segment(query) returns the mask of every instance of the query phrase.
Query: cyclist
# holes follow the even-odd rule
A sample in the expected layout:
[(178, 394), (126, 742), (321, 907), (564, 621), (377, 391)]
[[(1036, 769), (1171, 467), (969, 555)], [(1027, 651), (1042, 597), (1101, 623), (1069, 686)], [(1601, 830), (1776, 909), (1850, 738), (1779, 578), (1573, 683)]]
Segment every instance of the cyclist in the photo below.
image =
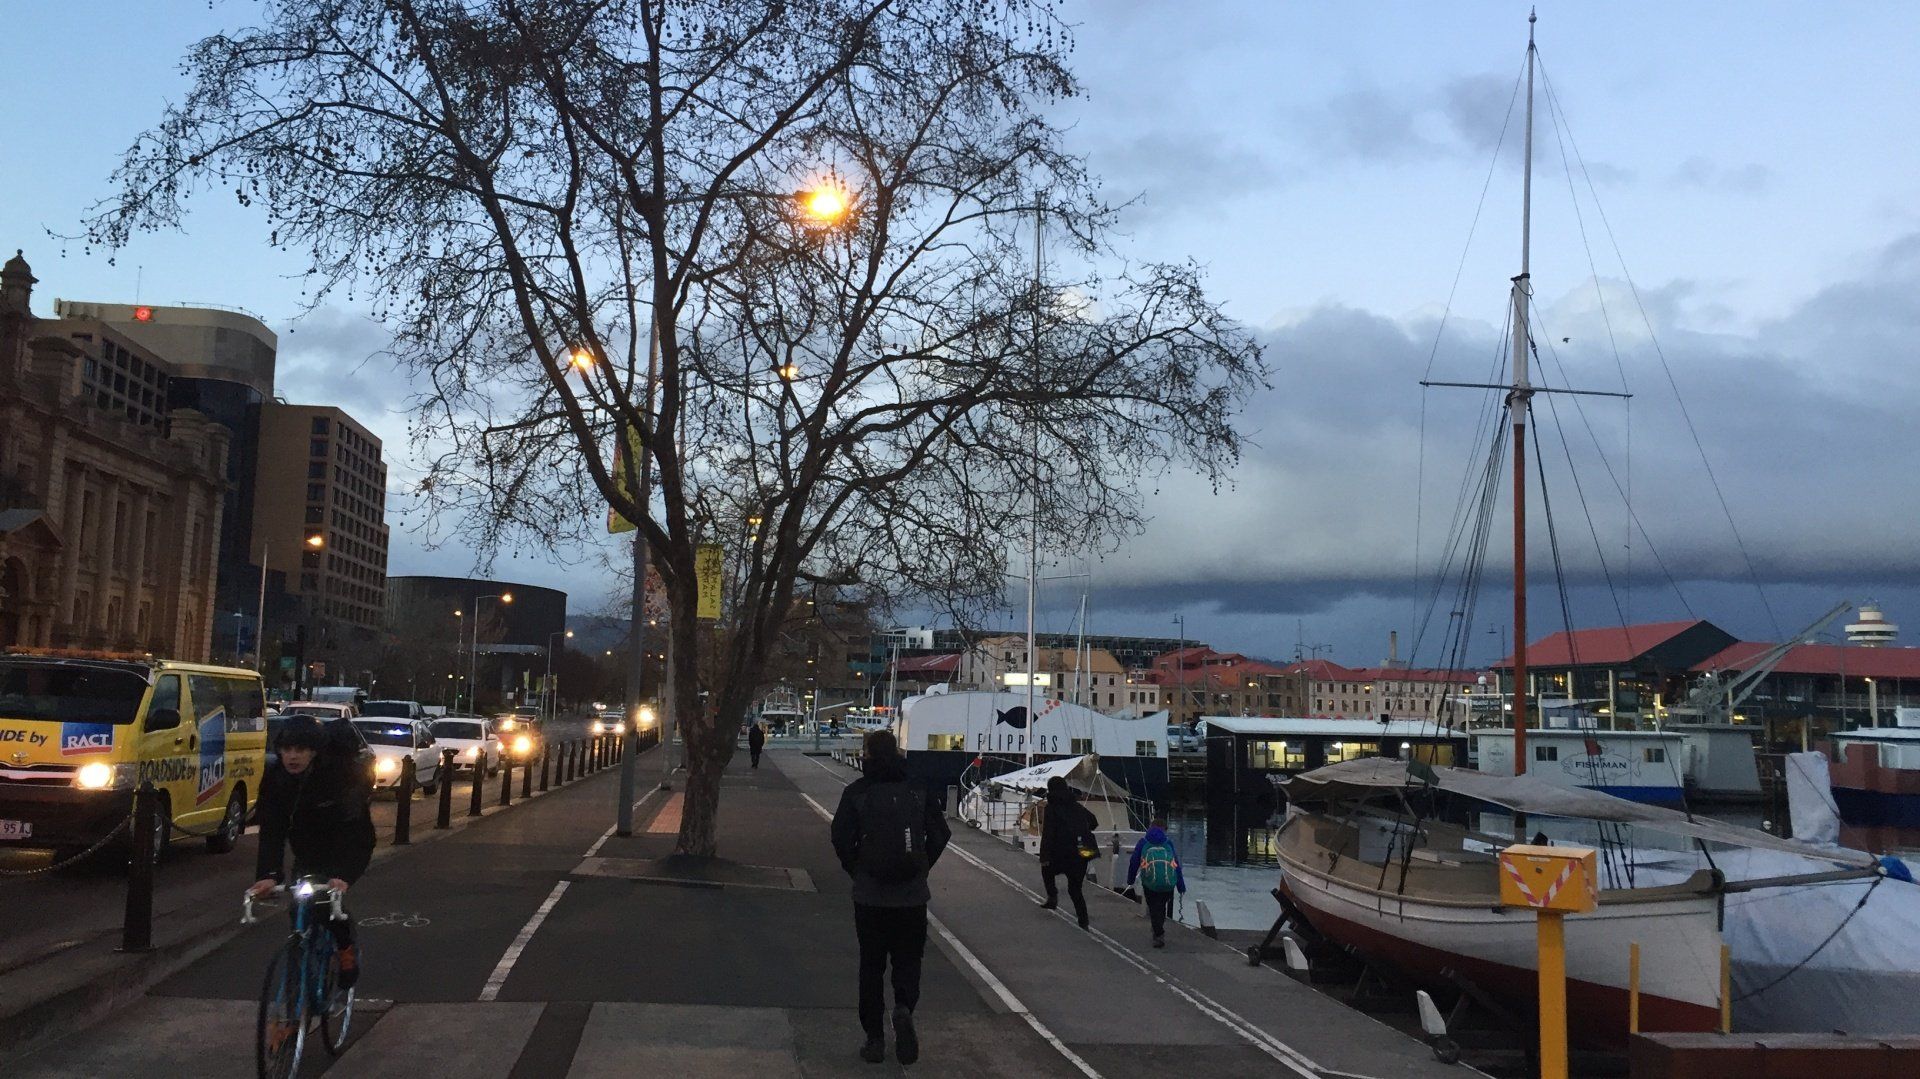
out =
[[(277, 740), (279, 760), (264, 776), (257, 809), (260, 828), (257, 881), (249, 890), (259, 898), (284, 881), (284, 847), (293, 850), (294, 877), (323, 877), (340, 896), (368, 869), (376, 839), (369, 811), (370, 787), (364, 770), (354, 755), (313, 716), (296, 715), (288, 719)], [(315, 910), (314, 916), (324, 918), (339, 951), (340, 988), (350, 988), (356, 983), (359, 968), (350, 919), (332, 920), (330, 910)]]

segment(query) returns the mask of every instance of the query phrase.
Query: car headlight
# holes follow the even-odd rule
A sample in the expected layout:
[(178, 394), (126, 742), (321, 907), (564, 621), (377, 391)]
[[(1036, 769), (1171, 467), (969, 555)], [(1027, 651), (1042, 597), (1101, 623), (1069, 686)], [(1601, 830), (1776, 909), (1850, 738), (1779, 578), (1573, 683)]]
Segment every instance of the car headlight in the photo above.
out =
[(511, 719), (502, 719), (499, 723), (499, 729), (503, 731), (512, 731), (515, 727), (515, 721)]
[(470, 759), (477, 759), (479, 755), (479, 746), (468, 747), (464, 755)]
[(517, 754), (524, 756), (530, 753), (533, 746), (533, 740), (528, 736), (523, 734), (516, 738), (514, 745), (514, 749)]
[(398, 772), (398, 761), (390, 757), (381, 757), (376, 759), (375, 768), (376, 774), (390, 774)]
[(79, 768), (74, 777), (74, 786), (88, 790), (104, 790), (116, 786), (116, 770), (113, 766), (103, 762), (91, 762)]
[(615, 734), (623, 734), (625, 730), (625, 724), (620, 722), (616, 722), (610, 725), (610, 733)]

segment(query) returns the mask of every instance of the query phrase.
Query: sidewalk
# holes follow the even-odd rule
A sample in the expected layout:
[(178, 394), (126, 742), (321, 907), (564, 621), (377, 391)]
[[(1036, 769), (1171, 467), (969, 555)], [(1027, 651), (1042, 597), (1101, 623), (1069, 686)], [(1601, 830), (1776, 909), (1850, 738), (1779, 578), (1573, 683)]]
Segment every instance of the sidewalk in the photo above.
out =
[[(366, 967), (354, 1041), (337, 1063), (342, 1075), (458, 1074), (473, 1079), (661, 1073), (676, 1076), (869, 1076), (903, 1069), (860, 1063), (854, 1002), (856, 961), (848, 883), (828, 848), (825, 817), (852, 771), (784, 748), (750, 771), (743, 752), (724, 779), (720, 865), (683, 865), (670, 858), (677, 801), (656, 791), (641, 801), (634, 837), (608, 835), (618, 777), (611, 770), (375, 869), (349, 899), (362, 923)], [(1136, 906), (1111, 895), (1093, 897), (1094, 935), (1038, 908), (1021, 889), (1033, 875), (1032, 859), (965, 829), (934, 873), (936, 927), (927, 956), (920, 1009), (921, 1074), (943, 1076), (1304, 1075), (1463, 1076), (1434, 1062), (1425, 1048), (1183, 928), (1149, 961), (1133, 950), (1147, 935)], [(174, 977), (115, 1018), (20, 1060), (0, 1063), (8, 1077), (145, 1074), (251, 1075), (256, 982), (281, 932), (255, 927)], [(333, 1065), (321, 1052), (306, 1071), (318, 1075)]]

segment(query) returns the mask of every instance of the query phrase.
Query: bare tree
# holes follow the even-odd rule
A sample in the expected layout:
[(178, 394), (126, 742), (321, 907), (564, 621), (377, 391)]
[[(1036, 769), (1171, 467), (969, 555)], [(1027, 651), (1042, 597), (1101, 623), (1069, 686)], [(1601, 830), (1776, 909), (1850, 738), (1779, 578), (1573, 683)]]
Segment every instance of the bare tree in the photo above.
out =
[[(1073, 43), (1049, 0), (278, 0), (264, 4), (259, 27), (202, 40), (185, 60), (193, 91), (130, 149), (115, 177), (120, 191), (89, 220), (92, 240), (117, 247), (136, 229), (176, 226), (189, 194), (212, 187), (267, 210), (276, 244), (312, 252), (313, 300), (339, 290), (371, 302), (420, 388), (416, 428), (432, 467), (420, 495), (432, 509), (478, 524), (484, 544), (589, 542), (607, 506), (638, 525), (668, 588), (674, 676), (689, 765), (680, 850), (714, 853), (719, 777), (798, 588), (865, 589), (955, 608), (992, 602), (1031, 512), (1050, 546), (1081, 551), (1109, 546), (1139, 526), (1138, 476), (1180, 465), (1216, 481), (1239, 452), (1233, 415), (1265, 375), (1258, 347), (1207, 300), (1194, 265), (1130, 264), (1108, 244), (1115, 214), (1044, 111), (1077, 91), (1066, 61)], [(726, 546), (730, 607), (716, 633), (695, 621), (698, 544)], [(1036, 266), (1035, 224), (1044, 219), (1053, 270)]]

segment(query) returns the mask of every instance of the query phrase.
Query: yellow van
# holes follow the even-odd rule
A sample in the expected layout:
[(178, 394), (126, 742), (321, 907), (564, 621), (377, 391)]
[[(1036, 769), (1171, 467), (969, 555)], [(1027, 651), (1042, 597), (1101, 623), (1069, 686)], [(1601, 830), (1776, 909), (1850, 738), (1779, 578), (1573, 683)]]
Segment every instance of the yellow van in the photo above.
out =
[(264, 769), (267, 728), (261, 678), (251, 670), (163, 660), (129, 660), (46, 655), (0, 654), (0, 847), (87, 848), (111, 832), (130, 812), (134, 788), (149, 781), (160, 791), (164, 809), (155, 827), (156, 850), (163, 851), (175, 832), (159, 824), (169, 818), (181, 827), (210, 834), (206, 842), (212, 852), (230, 851), (244, 830)]

